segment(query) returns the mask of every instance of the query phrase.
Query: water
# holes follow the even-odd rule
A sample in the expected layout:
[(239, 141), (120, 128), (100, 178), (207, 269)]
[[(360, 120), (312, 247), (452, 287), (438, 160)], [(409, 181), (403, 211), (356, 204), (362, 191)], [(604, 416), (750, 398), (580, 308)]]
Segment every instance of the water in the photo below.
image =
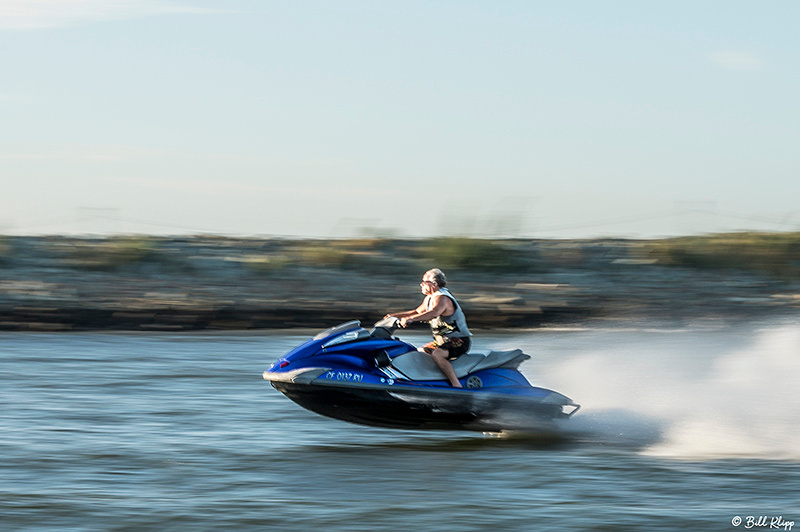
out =
[(800, 522), (800, 404), (795, 391), (800, 378), (800, 326), (797, 320), (754, 325), (697, 324), (688, 328), (625, 327), (521, 332), (478, 336), (475, 349), (521, 347), (535, 355), (522, 369), (534, 383), (562, 391), (584, 407), (558, 436), (397, 431), (362, 427), (324, 418), (297, 407), (262, 380), (259, 373), (308, 334), (221, 335), (61, 334), (1, 334), (0, 347), (0, 527), (4, 530), (374, 530), (382, 528), (432, 530), (733, 530), (733, 517), (762, 516)]

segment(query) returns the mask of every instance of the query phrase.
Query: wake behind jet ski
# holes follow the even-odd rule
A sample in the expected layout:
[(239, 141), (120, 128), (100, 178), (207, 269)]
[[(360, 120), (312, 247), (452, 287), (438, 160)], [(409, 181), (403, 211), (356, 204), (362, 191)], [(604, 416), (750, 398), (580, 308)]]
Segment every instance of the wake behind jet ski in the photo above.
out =
[(579, 405), (560, 393), (531, 385), (518, 369), (519, 365), (531, 357), (520, 350), (467, 353), (451, 362), (462, 388), (453, 388), (429, 355), (418, 351), (414, 346), (392, 336), (400, 321), (396, 318), (387, 318), (368, 331), (355, 320), (323, 331), (277, 360), (262, 376), (279, 391), (304, 408), (326, 416), (355, 423), (388, 428), (466, 430), (493, 432), (549, 428), (558, 420), (567, 419), (579, 410)]

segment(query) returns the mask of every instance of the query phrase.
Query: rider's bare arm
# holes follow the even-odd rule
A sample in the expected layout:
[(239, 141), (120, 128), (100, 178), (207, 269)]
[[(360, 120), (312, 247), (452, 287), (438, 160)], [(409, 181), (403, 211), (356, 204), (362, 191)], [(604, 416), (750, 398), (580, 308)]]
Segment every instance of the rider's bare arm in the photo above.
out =
[(425, 310), (426, 305), (424, 304), (417, 308), (413, 314), (402, 317), (401, 322), (401, 326), (405, 327), (409, 323), (421, 321), (428, 321), (443, 314), (447, 315), (452, 314), (455, 310), (452, 303), (449, 298), (441, 295), (432, 296), (433, 305), (430, 310)]
[(393, 313), (387, 314), (384, 318), (394, 317), (399, 319), (406, 318), (425, 312), (425, 301), (421, 305), (415, 309), (407, 311)]

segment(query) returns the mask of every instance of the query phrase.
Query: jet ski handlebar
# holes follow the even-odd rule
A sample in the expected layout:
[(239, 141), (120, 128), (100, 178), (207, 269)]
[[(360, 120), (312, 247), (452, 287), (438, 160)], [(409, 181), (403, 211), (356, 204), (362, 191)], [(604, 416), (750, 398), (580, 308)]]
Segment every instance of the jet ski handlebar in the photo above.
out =
[(375, 323), (373, 327), (383, 327), (389, 329), (395, 329), (399, 327), (400, 319), (392, 316), (388, 317), (384, 318)]
[(400, 325), (400, 320), (395, 317), (387, 317), (375, 323), (372, 330), (370, 332), (370, 337), (375, 338), (380, 338), (391, 339), (393, 334)]

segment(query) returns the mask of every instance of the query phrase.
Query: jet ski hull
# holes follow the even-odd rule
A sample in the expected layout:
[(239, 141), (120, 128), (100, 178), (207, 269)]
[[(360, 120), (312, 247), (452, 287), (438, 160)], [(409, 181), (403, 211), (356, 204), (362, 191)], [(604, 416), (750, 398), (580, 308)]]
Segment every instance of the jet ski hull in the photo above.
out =
[(304, 408), (325, 416), (358, 424), (386, 428), (420, 430), (463, 430), (485, 432), (499, 432), (505, 430), (529, 430), (552, 428), (556, 420), (569, 417), (577, 408), (567, 414), (563, 413), (561, 395), (553, 392), (543, 398), (507, 395), (499, 393), (406, 386), (385, 387), (373, 386), (355, 386), (319, 384), (300, 384), (292, 382), (272, 381), (273, 387)]

